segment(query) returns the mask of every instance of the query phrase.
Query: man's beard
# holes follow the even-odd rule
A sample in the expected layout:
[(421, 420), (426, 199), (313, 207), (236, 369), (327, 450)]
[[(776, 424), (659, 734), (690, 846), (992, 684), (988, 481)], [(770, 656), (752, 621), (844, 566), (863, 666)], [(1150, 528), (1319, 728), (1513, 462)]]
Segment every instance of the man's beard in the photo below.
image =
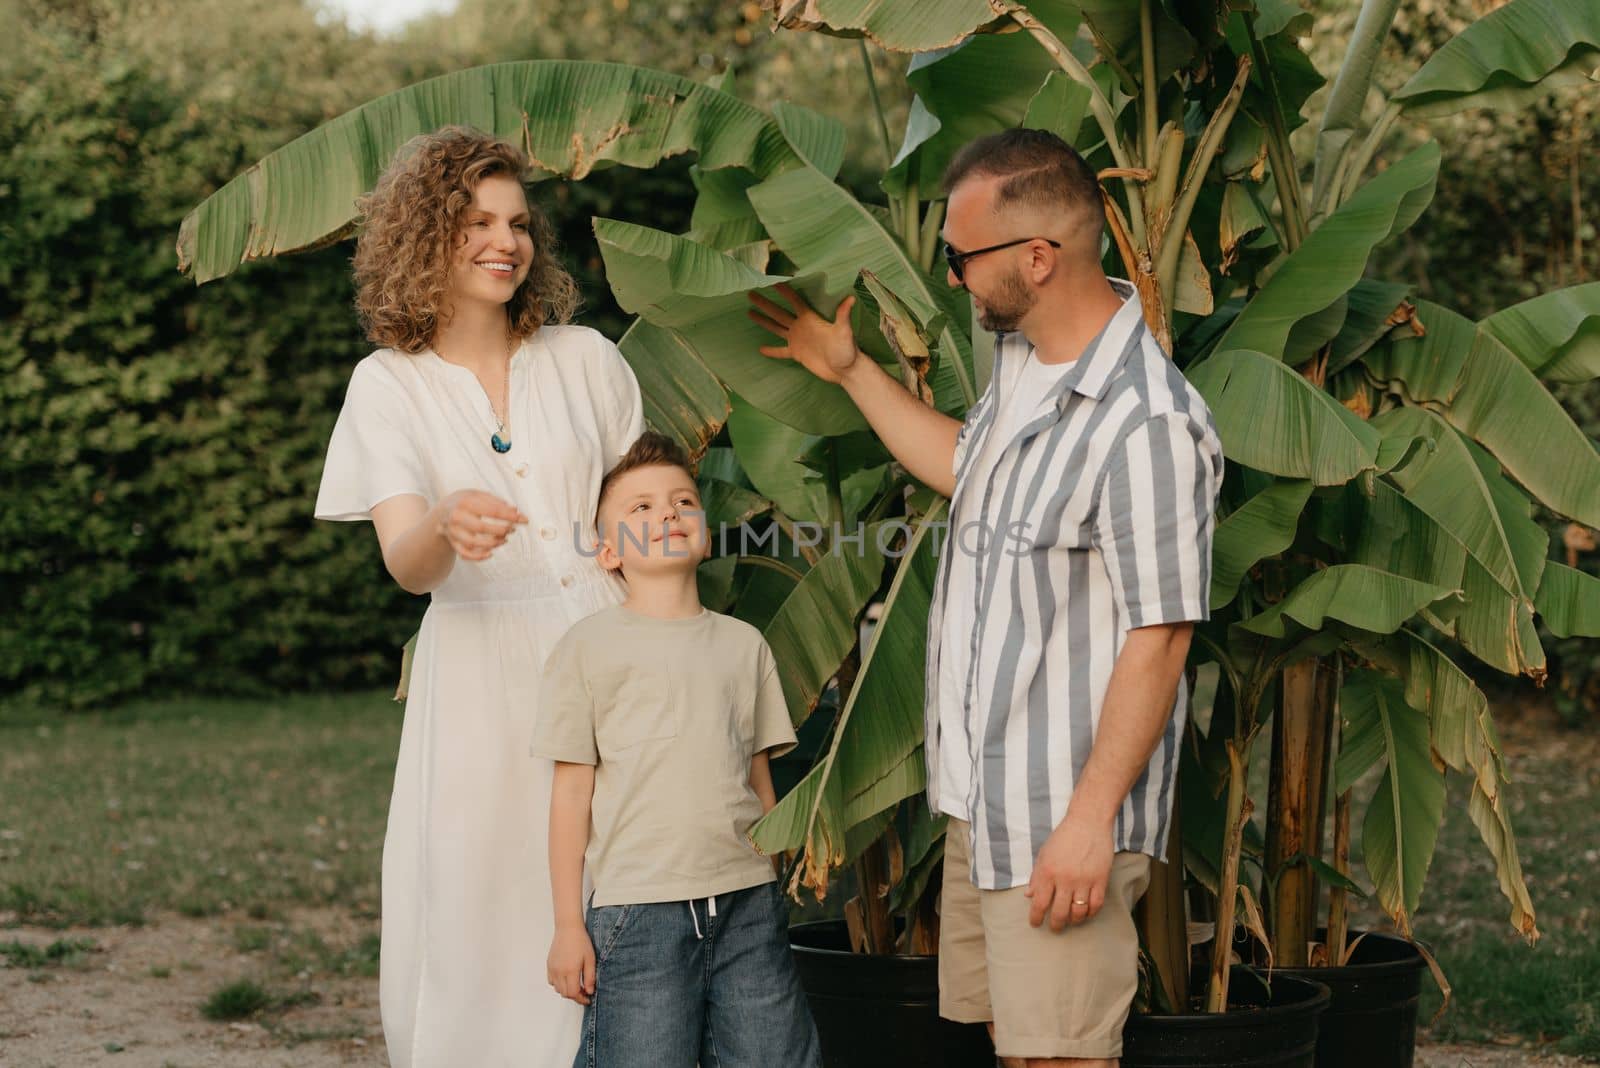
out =
[(1037, 302), (1037, 296), (1026, 284), (1019, 270), (1014, 269), (1000, 279), (992, 296), (978, 299), (978, 322), (982, 328), (991, 332), (1007, 332), (1016, 330), (1022, 318), (1028, 314)]

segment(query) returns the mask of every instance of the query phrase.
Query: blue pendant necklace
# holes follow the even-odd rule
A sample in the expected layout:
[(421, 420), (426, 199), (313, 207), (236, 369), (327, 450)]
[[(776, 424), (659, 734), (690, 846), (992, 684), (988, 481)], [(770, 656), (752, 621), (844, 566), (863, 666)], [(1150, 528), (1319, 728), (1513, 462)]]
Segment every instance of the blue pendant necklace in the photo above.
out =
[(511, 358), (515, 351), (515, 343), (508, 333), (507, 342), (507, 353), (504, 371), (503, 410), (505, 414), (504, 420), (494, 411), (491, 401), (491, 410), (496, 422), (496, 431), (491, 435), (490, 445), (497, 454), (506, 454), (512, 447), (512, 442), (507, 432), (507, 423), (510, 418), (510, 390)]
[[(488, 442), (495, 453), (503, 455), (511, 450), (513, 443), (507, 431), (507, 425), (510, 415), (510, 390), (511, 358), (515, 351), (516, 342), (508, 333), (507, 342), (507, 353), (504, 371), (503, 406), (506, 416), (502, 418), (489, 397), (487, 389), (483, 390), (486, 402), (490, 408), (491, 416), (495, 423), (495, 429)], [(443, 356), (435, 346), (435, 354)]]

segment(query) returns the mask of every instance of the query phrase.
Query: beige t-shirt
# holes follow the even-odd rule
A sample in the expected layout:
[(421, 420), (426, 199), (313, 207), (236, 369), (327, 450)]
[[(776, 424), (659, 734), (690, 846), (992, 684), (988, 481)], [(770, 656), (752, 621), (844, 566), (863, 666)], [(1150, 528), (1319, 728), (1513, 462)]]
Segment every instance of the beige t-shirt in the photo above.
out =
[(698, 616), (671, 620), (647, 617), (618, 604), (578, 621), (557, 644), (545, 667), (531, 752), (557, 761), (596, 765), (587, 866), (595, 887), (594, 906), (686, 900), (730, 892), (775, 880), (770, 861), (756, 852), (745, 835), (762, 813), (761, 802), (748, 783), (752, 756), (767, 749), (774, 758), (793, 749), (796, 741), (771, 650), (756, 627), (707, 609)]

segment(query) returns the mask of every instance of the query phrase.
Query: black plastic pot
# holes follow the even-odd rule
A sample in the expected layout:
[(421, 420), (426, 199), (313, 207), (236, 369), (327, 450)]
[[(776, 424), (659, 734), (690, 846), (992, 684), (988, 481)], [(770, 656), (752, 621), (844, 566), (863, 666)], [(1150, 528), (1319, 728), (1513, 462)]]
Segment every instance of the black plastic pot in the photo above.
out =
[(1258, 972), (1235, 965), (1230, 980), (1230, 1006), (1228, 1012), (1215, 1014), (1131, 1015), (1124, 1031), (1123, 1068), (1312, 1068), (1316, 1063), (1319, 1019), (1330, 1003), (1330, 992), (1320, 983), (1275, 971), (1268, 987)]
[(815, 1018), (826, 1068), (885, 1068), (902, 1065), (924, 1068), (992, 1068), (996, 1061), (984, 1026), (958, 1024), (938, 1018), (937, 957), (932, 955), (903, 956), (850, 953), (847, 926), (841, 921), (816, 921), (791, 926), (790, 936), (800, 977)]
[[(1331, 1004), (1321, 1021), (1316, 1058), (1317, 1068), (1409, 1068), (1413, 1065), (1420, 987), (1426, 963), (1414, 945), (1398, 937), (1371, 932), (1358, 943), (1348, 964), (1336, 967), (1276, 969), (1274, 975), (1295, 975), (1325, 984), (1331, 990)], [(1351, 931), (1350, 940), (1354, 942), (1361, 932)]]

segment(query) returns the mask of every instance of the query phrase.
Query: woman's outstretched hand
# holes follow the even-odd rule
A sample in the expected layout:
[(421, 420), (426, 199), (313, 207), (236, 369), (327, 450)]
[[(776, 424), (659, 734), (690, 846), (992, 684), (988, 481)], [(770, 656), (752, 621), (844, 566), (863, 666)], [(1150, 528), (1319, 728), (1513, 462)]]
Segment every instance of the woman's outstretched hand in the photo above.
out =
[(493, 552), (504, 544), (516, 526), (528, 523), (528, 518), (512, 505), (488, 493), (477, 490), (462, 490), (448, 496), (440, 502), (441, 518), (438, 525), (438, 533), (447, 540), (452, 550), (462, 559), (477, 561), (488, 559)]
[(779, 284), (775, 289), (792, 306), (792, 310), (755, 292), (748, 294), (753, 307), (748, 313), (751, 319), (766, 330), (784, 340), (785, 344), (759, 347), (762, 354), (775, 359), (793, 359), (823, 381), (839, 384), (852, 368), (860, 354), (850, 327), (849, 313), (856, 299), (852, 294), (839, 305), (831, 322), (814, 311), (800, 294), (787, 284)]

